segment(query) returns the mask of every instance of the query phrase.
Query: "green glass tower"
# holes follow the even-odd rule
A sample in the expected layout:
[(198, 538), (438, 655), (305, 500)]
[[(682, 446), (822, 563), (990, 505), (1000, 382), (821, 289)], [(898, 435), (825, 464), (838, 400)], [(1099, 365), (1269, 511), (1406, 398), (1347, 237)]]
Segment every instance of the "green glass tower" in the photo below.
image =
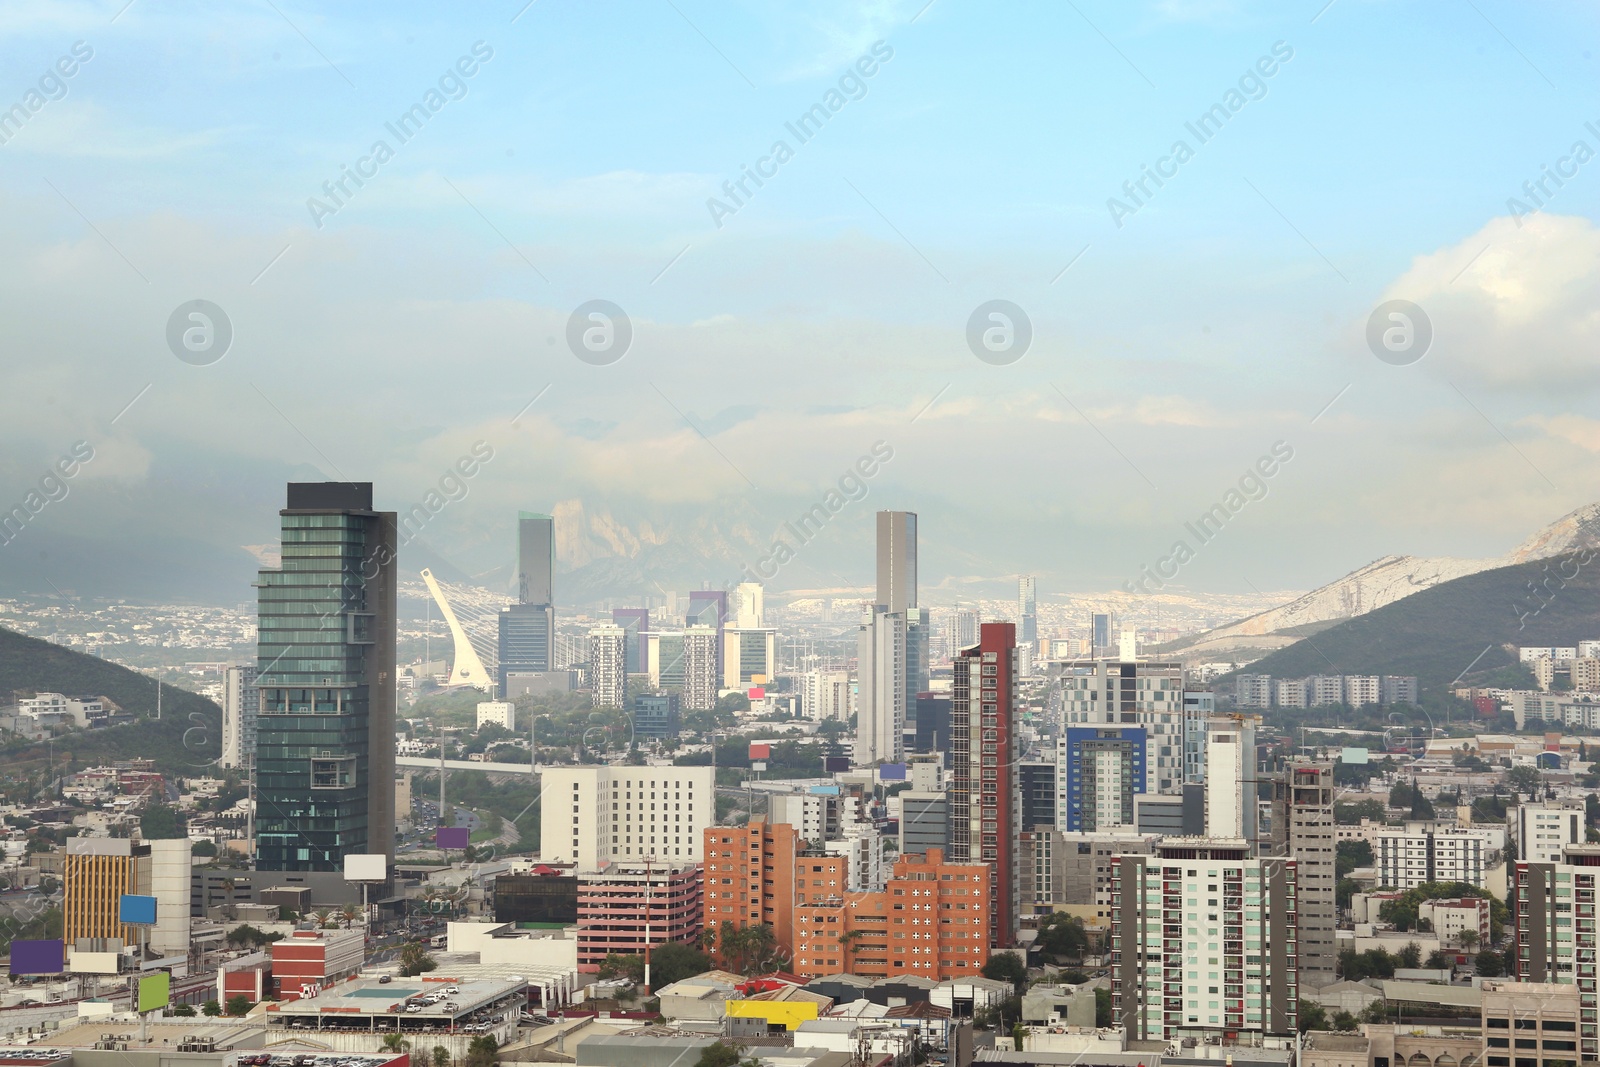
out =
[(394, 824), (396, 601), (396, 514), (373, 511), (371, 483), (289, 483), (286, 508), (281, 511), (281, 568), (258, 572), (258, 683), (260, 694), (256, 763), (256, 838), (258, 871), (340, 871), (346, 853), (394, 855)]

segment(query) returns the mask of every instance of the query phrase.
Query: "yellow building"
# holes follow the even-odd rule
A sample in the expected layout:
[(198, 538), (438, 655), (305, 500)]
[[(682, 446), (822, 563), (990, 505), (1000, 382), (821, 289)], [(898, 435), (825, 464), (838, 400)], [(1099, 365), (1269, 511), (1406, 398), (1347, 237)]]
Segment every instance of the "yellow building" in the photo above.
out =
[(142, 932), (119, 921), (122, 894), (150, 895), (152, 883), (151, 847), (129, 839), (72, 838), (67, 840), (63, 864), (63, 938), (68, 951), (114, 952), (129, 944), (142, 941)]
[(804, 1022), (819, 1018), (819, 1004), (811, 1000), (773, 1000), (751, 999), (747, 1000), (730, 1000), (725, 1003), (726, 1016), (733, 1018), (762, 1018), (770, 1028), (780, 1025), (791, 1032)]

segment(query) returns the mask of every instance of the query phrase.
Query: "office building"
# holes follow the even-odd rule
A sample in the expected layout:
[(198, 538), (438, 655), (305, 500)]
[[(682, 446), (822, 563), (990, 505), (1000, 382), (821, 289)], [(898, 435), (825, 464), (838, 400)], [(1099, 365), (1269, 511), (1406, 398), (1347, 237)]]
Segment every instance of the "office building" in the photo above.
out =
[(1404, 828), (1381, 830), (1371, 836), (1378, 885), (1404, 891), (1429, 882), (1462, 882), (1475, 887), (1484, 888), (1491, 867), (1489, 860), (1497, 851), (1495, 834), (1485, 829), (1470, 827), (1437, 827), (1431, 823), (1410, 823)]
[(1019, 809), (1020, 827), (1024, 832), (1037, 827), (1055, 828), (1057, 814), (1057, 763), (1050, 761), (1024, 761), (1017, 764), (1017, 779), (1019, 794)]
[(627, 633), (622, 627), (612, 624), (595, 627), (589, 631), (589, 678), (592, 694), (592, 706), (622, 708), (626, 706), (627, 683)]
[(281, 521), (281, 568), (258, 572), (258, 711), (256, 771), (256, 870), (339, 871), (347, 854), (394, 853), (397, 545), (395, 513), (372, 510), (372, 483), (289, 483)]
[(1207, 721), (1206, 778), (1206, 835), (1213, 838), (1246, 840), (1254, 849), (1258, 838), (1258, 790), (1255, 736), (1256, 718), (1237, 716), (1215, 717)]
[(601, 870), (578, 874), (578, 964), (580, 972), (595, 972), (609, 953), (643, 955), (647, 949), (670, 942), (693, 944), (703, 925), (701, 872), (695, 864), (664, 860), (654, 863), (631, 860), (606, 864)]
[(719, 691), (717, 670), (720, 659), (717, 629), (702, 625), (692, 625), (682, 634), (682, 678), (683, 708), (689, 711), (715, 709)]
[(714, 769), (710, 767), (644, 766), (621, 765), (617, 766), (559, 766), (542, 768), (541, 857), (547, 863), (575, 862), (580, 872), (597, 870), (605, 863), (653, 858), (664, 863), (697, 863), (701, 858), (701, 833), (715, 822)]
[(222, 698), (222, 737), (220, 765), (225, 768), (249, 768), (255, 756), (259, 702), (259, 692), (255, 682), (256, 668), (254, 664), (228, 666), (224, 674)]
[(1030, 575), (1019, 576), (1018, 605), (1018, 644), (1030, 648), (1038, 641), (1037, 622), (1036, 591), (1035, 578)]
[(1297, 762), (1273, 779), (1271, 855), (1295, 859), (1298, 868), (1299, 968), (1303, 987), (1314, 990), (1335, 981), (1337, 908), (1336, 895), (1337, 878), (1336, 865), (1337, 830), (1334, 815), (1335, 790), (1332, 765)]
[(529, 871), (501, 874), (495, 877), (492, 884), (493, 915), (496, 923), (527, 923), (573, 925), (577, 922), (578, 878), (574, 868), (542, 864)]
[(1585, 843), (1585, 817), (1581, 808), (1567, 808), (1528, 802), (1517, 804), (1507, 814), (1515, 835), (1515, 858), (1530, 862), (1545, 863), (1560, 862), (1565, 846)]
[(1188, 782), (1203, 782), (1205, 777), (1205, 757), (1206, 723), (1215, 713), (1215, 694), (1208, 691), (1186, 691), (1183, 696), (1183, 781)]
[(756, 815), (745, 827), (708, 827), (703, 830), (704, 878), (704, 908), (707, 927), (717, 932), (717, 953), (722, 954), (722, 923), (729, 923), (734, 931), (761, 924), (771, 926), (776, 946), (791, 955), (793, 950), (793, 913), (796, 891), (796, 856), (807, 847), (794, 824), (775, 823)]
[(1235, 706), (1241, 709), (1263, 709), (1272, 707), (1273, 691), (1273, 680), (1271, 676), (1258, 674), (1241, 674), (1236, 677)]
[(62, 860), (63, 903), (62, 908), (62, 936), (68, 952), (118, 952), (124, 947), (145, 943), (145, 931), (121, 921), (120, 903), (123, 894), (152, 896), (153, 874), (150, 844), (123, 838), (96, 838), (75, 837), (67, 839)]
[(1135, 820), (1133, 830), (1139, 834), (1191, 837), (1204, 835), (1204, 784), (1186, 783), (1179, 794), (1161, 795), (1148, 794), (1136, 796), (1134, 802)]
[(931, 849), (947, 850), (948, 841), (948, 799), (944, 792), (912, 790), (901, 791), (897, 798), (902, 806), (899, 827), (899, 850), (902, 854), (924, 853)]
[(925, 692), (915, 695), (915, 717), (914, 750), (919, 753), (935, 753), (948, 751), (950, 732), (950, 708), (951, 702), (949, 694)]
[(911, 975), (936, 982), (979, 974), (989, 957), (990, 904), (989, 873), (983, 864), (952, 864), (937, 850), (899, 856), (883, 891), (856, 893), (843, 891), (794, 905), (795, 950), (792, 970), (806, 978), (845, 973), (870, 978)]
[(1018, 783), (1016, 779), (1018, 721), (1015, 628), (1011, 623), (986, 623), (981, 626), (979, 644), (962, 651), (953, 662), (949, 806), (949, 861), (956, 864), (988, 863), (991, 881), (990, 944), (997, 949), (1015, 945), (1019, 898), (1017, 862), (1021, 819)]
[(1115, 622), (1115, 616), (1111, 613), (1092, 613), (1090, 619), (1090, 633), (1091, 657), (1096, 658), (1114, 657), (1116, 653), (1118, 637)]
[(269, 945), (273, 993), (279, 1001), (293, 1001), (355, 977), (363, 964), (365, 931), (360, 929), (322, 930), (293, 930), (289, 936)]
[(494, 725), (509, 731), (515, 731), (515, 704), (510, 701), (482, 701), (476, 705), (476, 723), (475, 728), (480, 730), (487, 725)]
[(1055, 833), (1052, 849), (1050, 904), (1084, 920), (1087, 927), (1104, 932), (1110, 929), (1111, 913), (1112, 866), (1118, 856), (1153, 855), (1161, 837), (1155, 834), (1141, 834), (1129, 830), (1104, 833)]
[(659, 630), (643, 635), (649, 684), (652, 688), (683, 690), (685, 682), (684, 643), (684, 630)]
[(801, 715), (807, 719), (846, 721), (855, 713), (854, 702), (854, 683), (848, 670), (813, 670), (805, 673), (802, 679)]
[(1066, 726), (1098, 725), (1137, 726), (1146, 730), (1146, 794), (1178, 793), (1185, 779), (1184, 692), (1182, 663), (1167, 661), (1070, 660), (1050, 663), (1062, 693)]
[(640, 695), (634, 698), (633, 713), (633, 727), (635, 738), (661, 740), (677, 738), (680, 728), (680, 696), (677, 692), (651, 695)]
[(1144, 727), (1088, 726), (1068, 726), (1058, 741), (1056, 767), (1058, 776), (1055, 827), (1065, 832), (1106, 832), (1135, 826), (1134, 799), (1147, 791), (1147, 741)]
[(553, 603), (553, 574), (554, 546), (553, 519), (547, 515), (519, 512), (516, 572), (514, 580), (514, 603), (500, 612), (498, 619), (498, 678), (502, 699), (512, 699), (510, 674), (541, 675), (565, 664), (555, 664), (555, 619)]
[(1181, 838), (1160, 843), (1154, 856), (1121, 856), (1113, 863), (1110, 970), (1113, 1014), (1131, 1040), (1177, 1040), (1192, 1037), (1205, 1044), (1248, 1033), (1294, 1035), (1298, 1009), (1296, 904), (1299, 874), (1294, 860), (1250, 858), (1246, 843)]
[(626, 671), (630, 674), (647, 674), (646, 649), (644, 635), (651, 631), (648, 608), (619, 608), (612, 611), (612, 624), (624, 630)]
[(723, 667), (721, 659), (724, 640), (723, 633), (729, 618), (728, 593), (724, 590), (692, 590), (688, 595), (688, 610), (685, 617), (685, 629), (700, 626), (711, 627), (715, 633), (715, 651), (716, 659), (714, 677), (720, 682), (723, 676)]
[[(1585, 1011), (1581, 990), (1569, 984), (1484, 980), (1481, 985), (1480, 1019), (1483, 1036), (1483, 1063), (1491, 1067), (1569, 1067), (1579, 1061), (1580, 1034), (1592, 1038), (1596, 1021), (1592, 1007)], [(1587, 1039), (1582, 1062), (1592, 1061)]]
[(722, 665), (723, 673), (721, 681), (725, 689), (741, 689), (751, 686), (765, 686), (772, 681), (776, 668), (776, 630), (769, 628), (725, 628), (723, 635)]

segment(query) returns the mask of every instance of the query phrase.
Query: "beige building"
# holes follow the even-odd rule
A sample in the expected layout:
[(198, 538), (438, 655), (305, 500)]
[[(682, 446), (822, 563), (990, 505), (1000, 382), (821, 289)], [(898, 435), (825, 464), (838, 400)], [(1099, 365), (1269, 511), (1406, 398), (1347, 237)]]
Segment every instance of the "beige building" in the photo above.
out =
[(1300, 1067), (1370, 1067), (1369, 1038), (1362, 1033), (1310, 1031), (1303, 1036), (1300, 1057)]
[(1541, 1067), (1575, 1063), (1579, 1060), (1578, 1035), (1580, 1016), (1580, 993), (1575, 985), (1502, 981), (1487, 981), (1482, 984), (1482, 1019), (1485, 1067)]
[(1483, 1067), (1483, 1033), (1476, 1027), (1396, 1025), (1386, 1024), (1380, 1025), (1368, 1024), (1362, 1028), (1368, 1039), (1371, 1064), (1387, 1063), (1397, 1067)]

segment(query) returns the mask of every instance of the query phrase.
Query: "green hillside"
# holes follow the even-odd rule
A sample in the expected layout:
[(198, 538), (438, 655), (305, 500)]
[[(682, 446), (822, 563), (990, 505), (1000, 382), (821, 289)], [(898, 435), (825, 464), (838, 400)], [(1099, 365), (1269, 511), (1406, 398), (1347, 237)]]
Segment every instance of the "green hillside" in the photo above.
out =
[[(140, 721), (109, 729), (67, 734), (53, 744), (57, 769), (70, 763), (79, 767), (111, 760), (138, 757), (154, 759), (162, 773), (190, 776), (203, 774), (220, 753), (221, 710), (213, 701), (166, 684), (162, 688), (162, 719), (154, 720), (156, 697), (155, 681), (127, 668), (0, 627), (0, 702), (13, 703), (18, 696), (40, 691), (107, 697)], [(3, 772), (24, 772), (47, 758), (47, 744), (14, 741), (3, 746)]]
[(1516, 666), (1516, 645), (1573, 645), (1580, 640), (1600, 637), (1600, 558), (1583, 551), (1534, 563), (1495, 569), (1446, 582), (1322, 631), (1251, 664), (1247, 672), (1290, 678), (1319, 674), (1416, 674), (1424, 690), (1440, 690), (1472, 667), (1464, 681), (1482, 680)]

